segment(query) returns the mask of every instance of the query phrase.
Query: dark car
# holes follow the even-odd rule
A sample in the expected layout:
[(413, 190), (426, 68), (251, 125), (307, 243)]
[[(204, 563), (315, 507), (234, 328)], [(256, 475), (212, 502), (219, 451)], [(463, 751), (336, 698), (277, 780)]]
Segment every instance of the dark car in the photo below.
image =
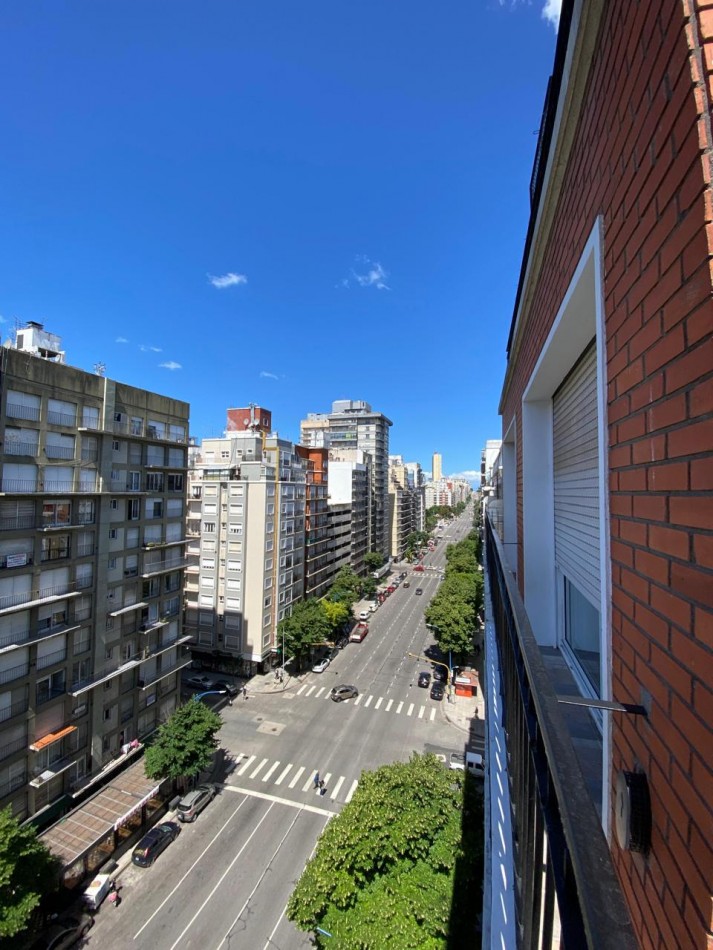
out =
[(163, 822), (150, 830), (141, 840), (134, 850), (132, 856), (132, 862), (139, 867), (149, 867), (161, 853), (180, 833), (180, 826), (174, 822)]
[(32, 944), (30, 950), (64, 950), (73, 946), (84, 937), (94, 924), (94, 918), (88, 913), (77, 912), (77, 913), (64, 915), (56, 919), (39, 939)]
[(181, 822), (193, 822), (201, 811), (212, 801), (216, 793), (216, 789), (214, 785), (210, 784), (203, 784), (198, 786), (193, 790), (184, 795), (178, 804), (177, 809), (177, 816)]
[(418, 687), (429, 688), (431, 681), (431, 676), (430, 672), (424, 671), (419, 674), (418, 683)]
[(234, 698), (239, 694), (240, 690), (235, 684), (224, 681), (218, 681), (213, 685), (212, 689), (225, 692), (230, 698)]
[(415, 590), (415, 594), (417, 595), (421, 595), (423, 592), (421, 588), (416, 588)]
[(438, 701), (442, 700), (445, 692), (445, 688), (442, 682), (434, 681), (433, 685), (431, 686), (430, 695), (431, 698)]
[(342, 684), (333, 688), (330, 693), (331, 699), (336, 702), (340, 702), (348, 699), (355, 698), (359, 695), (357, 688), (354, 685)]
[(447, 678), (447, 671), (441, 666), (436, 666), (434, 669), (432, 674), (434, 681), (445, 682)]

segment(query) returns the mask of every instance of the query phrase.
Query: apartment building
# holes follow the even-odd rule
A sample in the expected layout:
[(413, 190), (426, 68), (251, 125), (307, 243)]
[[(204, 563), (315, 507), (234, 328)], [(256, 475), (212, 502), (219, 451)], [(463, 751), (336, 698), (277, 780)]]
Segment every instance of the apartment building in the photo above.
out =
[(389, 427), (393, 424), (384, 414), (373, 411), (368, 402), (354, 400), (338, 400), (332, 403), (332, 413), (311, 413), (300, 425), (301, 430), (300, 441), (302, 445), (328, 448), (330, 461), (360, 461), (354, 453), (359, 451), (369, 456), (371, 481), (368, 514), (368, 550), (378, 552), (387, 558), (389, 550), (388, 489)]
[(431, 480), (437, 483), (443, 478), (442, 457), (441, 453), (435, 452), (432, 456), (432, 471)]
[[(363, 559), (369, 550), (371, 501), (372, 469), (372, 459), (368, 454), (355, 450), (349, 453), (355, 460), (329, 461), (328, 498), (332, 539), (334, 544), (334, 561), (335, 573), (341, 566), (349, 565), (356, 574), (364, 574), (367, 570)], [(344, 560), (348, 546), (348, 559)]]
[[(713, 30), (710, 5), (680, 0), (634, 3), (564, 1), (532, 178), (530, 220), (507, 350), (508, 359), (500, 406), (503, 423), (502, 468), (491, 487), (502, 499), (501, 516), (488, 526), (488, 575), (493, 598), (493, 638), (486, 638), (486, 658), (503, 691), (495, 706), (506, 711), (510, 784), (499, 775), (492, 818), (493, 861), (507, 861), (502, 815), (512, 816), (517, 847), (514, 872), (493, 871), (492, 940), (507, 942), (507, 898), (512, 897), (520, 932), (547, 944), (557, 921), (565, 944), (594, 947), (699, 948), (710, 946), (713, 872), (711, 752), (713, 589), (713, 390), (711, 69)], [(502, 803), (507, 788), (515, 800), (512, 811)], [(544, 827), (547, 878), (541, 875)], [(553, 900), (560, 914), (539, 914)]]
[(124, 757), (133, 742), (147, 736), (176, 707), (179, 670), (190, 662), (182, 627), (183, 549), (185, 542), (185, 495), (188, 404), (66, 365), (59, 337), (46, 331), (41, 324), (29, 323), (0, 352), (0, 805), (21, 818), (42, 813), (48, 818), (70, 807), (75, 796)]
[(231, 671), (248, 676), (267, 670), (278, 660), (277, 625), (304, 593), (305, 510), (308, 461), (293, 444), (267, 432), (270, 420), (258, 413), (250, 424), (234, 421), (250, 418), (249, 410), (230, 410), (228, 429), (222, 438), (204, 440), (190, 470), (187, 581), (185, 594), (186, 630), (192, 637), (193, 656), (210, 669)]
[(296, 450), (298, 455), (306, 461), (305, 514), (304, 589), (303, 598), (319, 597), (325, 594), (332, 582), (335, 573), (334, 558), (334, 543), (330, 535), (330, 527), (328, 489), (328, 451), (323, 448), (309, 448), (297, 445)]
[(395, 560), (400, 560), (406, 550), (408, 536), (418, 530), (419, 514), (419, 500), (420, 492), (410, 486), (409, 472), (401, 456), (389, 456), (389, 463), (390, 541), (390, 557)]

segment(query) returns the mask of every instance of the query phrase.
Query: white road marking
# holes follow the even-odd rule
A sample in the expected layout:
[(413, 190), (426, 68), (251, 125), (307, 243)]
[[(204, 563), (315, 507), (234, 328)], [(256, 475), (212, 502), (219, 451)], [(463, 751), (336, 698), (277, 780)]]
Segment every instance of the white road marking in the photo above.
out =
[(382, 704), (383, 700), (383, 697), (379, 697), (375, 705), (375, 709), (378, 710)]
[(431, 722), (434, 721), (436, 713), (436, 709), (434, 707), (431, 711), (430, 716), (429, 718)]
[(355, 698), (354, 703), (354, 705), (359, 705), (364, 695), (360, 694)]
[(247, 760), (237, 771), (236, 775), (242, 776), (244, 773), (256, 759), (256, 755), (251, 755)]
[(257, 824), (242, 847), (237, 853), (232, 861), (209, 894), (169, 950), (174, 950), (181, 942), (186, 933), (200, 914), (213, 895), (218, 889), (227, 875), (239, 858), (250, 842), (252, 838), (257, 832), (261, 824), (269, 814), (273, 806), (273, 802)]
[(367, 708), (369, 707), (372, 701), (373, 697), (373, 695), (369, 695), (364, 705), (366, 709)]
[(349, 792), (346, 797), (345, 802), (348, 803), (350, 802), (356, 789), (358, 784), (358, 780), (353, 780), (352, 784), (350, 788)]
[(267, 772), (262, 778), (262, 782), (267, 782), (275, 770), (279, 767), (280, 763), (279, 760), (273, 764)]
[(316, 692), (315, 698), (319, 698), (325, 690), (327, 688), (324, 686), (320, 688), (319, 689), (317, 693)]
[(261, 762), (250, 775), (250, 779), (254, 779), (261, 770), (266, 764), (269, 760), (265, 757)]
[(330, 797), (333, 801), (337, 798), (339, 791), (345, 779), (344, 775), (340, 777), (335, 786), (333, 792)]
[(203, 850), (170, 892), (153, 913), (144, 923), (140, 930), (135, 934), (134, 939), (136, 940), (160, 910), (166, 904), (183, 882), (191, 873), (198, 863), (203, 857), (214, 842), (220, 838), (225, 829), (233, 818), (248, 799), (245, 797)]
[(402, 700), (401, 703), (400, 701), (396, 710), (396, 714), (400, 714), (404, 704)]
[(287, 806), (312, 813), (331, 817), (337, 813), (328, 809), (310, 805), (305, 803), (279, 797), (266, 792), (256, 790), (224, 785), (226, 786), (219, 786), (231, 792), (238, 792), (252, 798), (256, 798)]
[(408, 708), (407, 712), (407, 716), (411, 717), (414, 708), (414, 704), (412, 703), (411, 703)]
[(425, 709), (425, 707), (421, 705), (420, 710), (418, 716), (419, 719), (422, 719), (424, 715)]
[(301, 695), (303, 691), (307, 688), (307, 684), (305, 683), (297, 690), (296, 695)]
[(292, 765), (290, 762), (284, 769), (277, 779), (274, 784), (279, 786), (281, 784), (285, 777), (292, 767)]
[(294, 788), (294, 787), (305, 770), (305, 767), (300, 767), (293, 777), (288, 786), (290, 788)]
[(312, 773), (310, 777), (304, 784), (302, 788), (302, 792), (306, 792), (310, 787), (314, 787), (314, 778), (313, 780), (314, 773)]
[(386, 712), (390, 711), (391, 707), (393, 703), (393, 699), (389, 699), (385, 710)]
[(315, 690), (316, 689), (316, 685), (312, 685), (314, 686), (311, 686), (306, 694), (306, 696), (310, 696)]

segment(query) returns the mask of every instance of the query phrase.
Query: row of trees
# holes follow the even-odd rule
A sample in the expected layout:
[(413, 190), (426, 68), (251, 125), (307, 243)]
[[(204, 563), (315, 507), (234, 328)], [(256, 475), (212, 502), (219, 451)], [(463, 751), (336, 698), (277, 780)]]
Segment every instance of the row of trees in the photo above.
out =
[(432, 507), (426, 510), (425, 517), (425, 528), (427, 533), (431, 533), (439, 521), (451, 519), (460, 515), (466, 509), (466, 502), (459, 502), (454, 506), (440, 505)]
[[(361, 578), (347, 565), (340, 569), (326, 595), (322, 599), (312, 598), (295, 603), (290, 616), (280, 621), (277, 628), (277, 643), (280, 650), (284, 641), (285, 658), (292, 657), (298, 670), (316, 646), (333, 643), (345, 629), (352, 618), (352, 608), (358, 600), (373, 597), (379, 583), (370, 575)], [(365, 564), (371, 572), (383, 564), (383, 557), (374, 551), (365, 556)]]
[(468, 774), (450, 772), (432, 755), (413, 755), (409, 762), (391, 764), (363, 774), (353, 799), (327, 826), (288, 903), (287, 916), (305, 932), (319, 928), (331, 935), (325, 942), (317, 931), (315, 945), (331, 949), (363, 947), (432, 950), (475, 945), (474, 923), (482, 881), (482, 846), (483, 824), (482, 794)]
[(451, 652), (459, 658), (471, 651), (478, 618), (483, 606), (483, 576), (480, 568), (481, 544), (479, 533), (475, 529), (463, 540), (446, 548), (446, 568), (443, 582), (424, 613), (426, 622), (433, 629), (435, 638), (441, 650), (445, 653)]

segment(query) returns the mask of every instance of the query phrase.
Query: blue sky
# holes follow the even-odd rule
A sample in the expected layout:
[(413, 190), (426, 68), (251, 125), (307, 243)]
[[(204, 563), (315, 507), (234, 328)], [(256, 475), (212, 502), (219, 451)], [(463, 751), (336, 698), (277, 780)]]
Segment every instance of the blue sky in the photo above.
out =
[(0, 11), (1, 129), (0, 171), (0, 332), (6, 340), (17, 321), (37, 320), (62, 337), (69, 363), (90, 371), (101, 361), (109, 377), (191, 402), (191, 433), (199, 438), (223, 432), (226, 408), (254, 402), (272, 410), (274, 429), (297, 441), (301, 417), (329, 410), (334, 399), (363, 399), (392, 419), (391, 451), (430, 469), (431, 454), (440, 450), (448, 474), (477, 470), (484, 441), (501, 435), (497, 407), (529, 208), (528, 187), (547, 79), (553, 64), (557, 0), (409, 0), (320, 0), (299, 4), (291, 0), (76, 0), (6, 0)]

